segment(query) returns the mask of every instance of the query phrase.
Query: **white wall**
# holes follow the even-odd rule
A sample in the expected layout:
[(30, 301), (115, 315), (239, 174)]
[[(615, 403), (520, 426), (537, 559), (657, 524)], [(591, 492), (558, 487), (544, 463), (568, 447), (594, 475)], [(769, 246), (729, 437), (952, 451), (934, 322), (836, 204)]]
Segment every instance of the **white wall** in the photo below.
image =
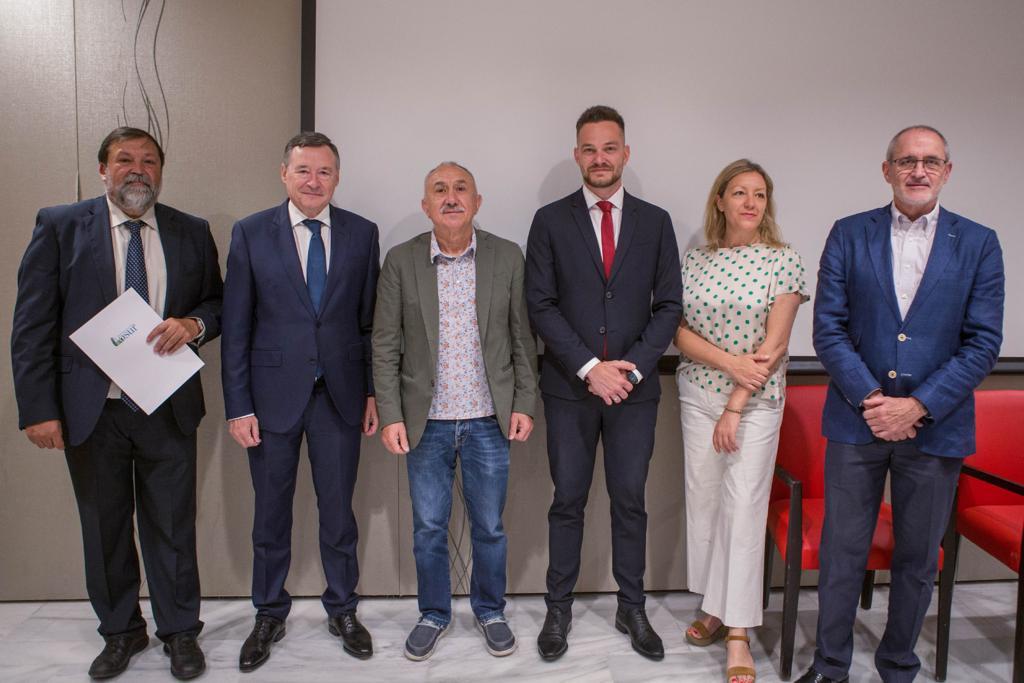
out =
[[(1024, 255), (1017, 198), (1024, 155), (1020, 121), (1024, 103), (1024, 51), (1018, 32), (1024, 24), (1024, 3), (1014, 0), (967, 3), (956, 0), (727, 2), (568, 0), (520, 0), (513, 2), (466, 0), (318, 2), (316, 125), (341, 145), (343, 174), (336, 202), (380, 223), (383, 251), (430, 226), (419, 210), (423, 174), (441, 160), (454, 159), (473, 169), (484, 198), (480, 226), (524, 244), (535, 209), (578, 188), (579, 174), (571, 159), (575, 118), (589, 104), (608, 103), (624, 114), (632, 157), (624, 180), (628, 190), (671, 211), (681, 250), (698, 243), (704, 200), (718, 170), (743, 155), (762, 163), (773, 177), (783, 233), (804, 256), (812, 281), (827, 231), (836, 218), (885, 204), (892, 196), (879, 171), (887, 142), (899, 128), (925, 122), (942, 129), (951, 141), (954, 172), (941, 200), (949, 208), (997, 229), (1010, 267)], [(1024, 356), (1024, 307), (1007, 307), (1003, 356)], [(791, 348), (794, 355), (812, 355), (810, 306), (798, 315)], [(1008, 292), (1024, 290), (1022, 269), (1008, 268)]]

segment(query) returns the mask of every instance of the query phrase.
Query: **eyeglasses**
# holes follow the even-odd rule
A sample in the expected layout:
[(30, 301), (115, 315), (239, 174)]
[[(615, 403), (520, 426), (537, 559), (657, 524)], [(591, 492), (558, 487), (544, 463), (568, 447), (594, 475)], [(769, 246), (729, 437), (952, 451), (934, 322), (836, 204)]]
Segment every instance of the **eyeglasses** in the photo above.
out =
[(948, 162), (947, 159), (932, 157), (918, 158), (909, 156), (892, 160), (891, 162), (900, 173), (906, 173), (915, 169), (919, 163), (923, 164), (924, 170), (928, 173), (940, 173)]

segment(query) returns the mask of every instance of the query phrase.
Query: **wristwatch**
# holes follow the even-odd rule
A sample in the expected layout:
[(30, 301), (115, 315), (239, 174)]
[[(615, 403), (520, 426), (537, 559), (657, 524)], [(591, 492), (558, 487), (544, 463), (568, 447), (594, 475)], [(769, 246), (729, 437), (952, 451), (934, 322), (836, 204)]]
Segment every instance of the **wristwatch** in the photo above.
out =
[(640, 377), (636, 373), (636, 372), (632, 370), (626, 373), (626, 377), (634, 386), (638, 385), (640, 381)]

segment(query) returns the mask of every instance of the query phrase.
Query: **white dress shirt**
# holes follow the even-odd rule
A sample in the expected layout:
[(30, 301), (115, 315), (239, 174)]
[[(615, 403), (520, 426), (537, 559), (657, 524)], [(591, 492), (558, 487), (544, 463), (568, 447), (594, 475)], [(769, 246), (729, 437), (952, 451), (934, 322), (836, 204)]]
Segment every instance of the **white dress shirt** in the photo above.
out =
[(938, 203), (931, 212), (920, 217), (915, 221), (911, 221), (897, 209), (894, 202), (891, 208), (891, 239), (894, 286), (901, 317), (905, 318), (910, 306), (913, 301), (925, 270), (935, 236), (939, 208)]
[[(595, 232), (600, 254), (603, 260), (602, 221), (603, 213), (597, 203), (602, 200), (585, 185), (582, 189)], [(612, 202), (611, 216), (612, 214), (614, 244), (617, 245), (620, 232), (624, 194), (624, 188), (620, 185), (619, 189), (610, 197), (606, 201)]]
[[(308, 218), (289, 200), (288, 209), (304, 281), (306, 278), (308, 253), (312, 235), (311, 230), (302, 222)], [(326, 261), (325, 273), (329, 272), (331, 253), (330, 206), (329, 204), (314, 218), (322, 223), (321, 236), (324, 244)]]
[[(141, 220), (145, 224), (140, 232), (146, 270), (150, 306), (163, 319), (167, 284), (166, 263), (154, 210), (152, 207), (137, 219), (130, 218), (106, 197), (110, 220), (116, 288), (118, 296), (125, 291), (125, 267), (131, 232), (125, 223), (134, 220)], [(107, 396), (112, 399), (120, 399), (122, 390), (112, 381)]]
[[(593, 226), (600, 254), (603, 262), (602, 218), (603, 212), (597, 203), (602, 200), (585, 185), (582, 189), (584, 197)], [(624, 187), (620, 185), (617, 191), (606, 200), (612, 203), (611, 215), (612, 219), (614, 244), (617, 246), (621, 225), (624, 194)], [(577, 376), (584, 381), (590, 370), (600, 362), (595, 356), (577, 371)], [(641, 381), (643, 377), (638, 369), (633, 371)]]

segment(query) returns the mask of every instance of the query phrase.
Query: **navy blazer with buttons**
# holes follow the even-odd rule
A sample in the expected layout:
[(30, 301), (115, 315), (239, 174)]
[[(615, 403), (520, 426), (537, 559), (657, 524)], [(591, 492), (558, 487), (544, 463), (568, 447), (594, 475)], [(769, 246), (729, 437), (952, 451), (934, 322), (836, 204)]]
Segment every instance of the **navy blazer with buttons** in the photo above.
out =
[(904, 320), (897, 305), (892, 266), (891, 210), (888, 206), (838, 220), (833, 226), (821, 258), (814, 309), (814, 349), (831, 378), (823, 419), (823, 434), (830, 440), (851, 444), (867, 444), (874, 438), (861, 413), (860, 404), (876, 388), (888, 396), (917, 398), (930, 413), (913, 442), (923, 453), (961, 458), (975, 452), (974, 390), (995, 365), (1001, 344), (1004, 297), (1004, 273), (1000, 245), (994, 231), (940, 207), (933, 244), (919, 288)]
[[(78, 446), (93, 432), (108, 394), (111, 381), (68, 337), (117, 297), (109, 211), (105, 195), (81, 202), (39, 210), (34, 231), (18, 272), (18, 290), (11, 340), (14, 380), (21, 429), (51, 419), (63, 419), (69, 445)], [(219, 336), (222, 286), (217, 251), (207, 222), (159, 203), (153, 207), (165, 260), (167, 284), (163, 317), (196, 317), (205, 325), (204, 344)], [(200, 376), (196, 373), (168, 398), (178, 427), (186, 435), (194, 433), (205, 411)]]
[(575, 373), (593, 358), (606, 358), (633, 362), (645, 379), (628, 395), (631, 402), (659, 398), (658, 362), (672, 340), (682, 315), (680, 260), (675, 235), (668, 212), (624, 192), (621, 223), (610, 278), (606, 278), (595, 231), (581, 190), (537, 210), (529, 234), (526, 261), (526, 294), (531, 322), (546, 346), (540, 382), (541, 392), (565, 399), (581, 400), (590, 396), (587, 386)]
[(367, 397), (372, 393), (370, 338), (379, 266), (378, 226), (355, 214), (332, 206), (329, 272), (319, 311), (314, 311), (301, 268), (286, 200), (281, 205), (252, 215), (237, 222), (233, 229), (225, 281), (224, 304), (224, 333), (222, 339), (222, 377), (227, 419), (255, 414), (262, 429), (283, 433), (296, 425), (313, 392), (316, 369), (319, 364), (332, 400), (341, 417), (350, 425), (361, 425)]

